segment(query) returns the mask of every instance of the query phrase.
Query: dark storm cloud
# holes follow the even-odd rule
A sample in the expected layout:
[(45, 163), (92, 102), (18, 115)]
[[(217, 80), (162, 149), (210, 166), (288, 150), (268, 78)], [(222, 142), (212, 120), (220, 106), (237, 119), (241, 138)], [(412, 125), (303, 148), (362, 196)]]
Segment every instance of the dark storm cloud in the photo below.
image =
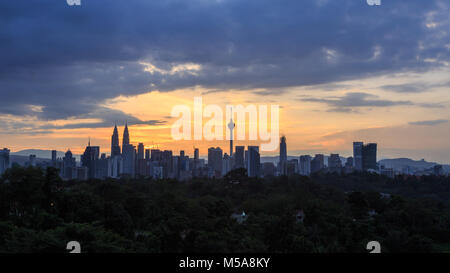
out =
[(429, 91), (432, 89), (442, 87), (446, 87), (446, 88), (450, 87), (450, 82), (446, 82), (448, 83), (429, 84), (431, 83), (414, 83), (395, 85), (387, 85), (381, 86), (382, 89), (399, 93), (420, 93)]
[(421, 121), (411, 122), (408, 124), (413, 125), (417, 125), (432, 126), (439, 125), (444, 123), (448, 123), (449, 121), (450, 120), (438, 119), (436, 120), (431, 120)]
[(339, 112), (346, 113), (357, 112), (354, 108), (369, 107), (387, 107), (405, 105), (413, 106), (413, 105), (422, 107), (427, 108), (444, 108), (445, 106), (440, 104), (426, 103), (414, 103), (410, 101), (406, 100), (399, 101), (395, 100), (391, 100), (381, 99), (380, 100), (378, 96), (366, 93), (358, 92), (350, 92), (341, 97), (336, 96), (323, 98), (301, 97), (300, 96), (299, 101), (320, 103), (328, 105), (331, 108), (327, 111), (334, 112)]
[[(18, 115), (34, 115), (43, 121), (87, 115), (98, 115), (98, 105), (108, 99), (122, 95), (129, 96), (154, 90), (169, 91), (179, 88), (202, 86), (210, 90), (251, 89), (283, 90), (289, 86), (313, 85), (409, 70), (422, 71), (441, 65), (437, 63), (425, 62), (425, 58), (437, 58), (442, 61), (449, 61), (448, 38), (442, 31), (447, 29), (448, 5), (437, 0), (384, 1), (381, 7), (371, 7), (363, 0), (322, 1), (224, 0), (220, 1), (204, 0), (160, 0), (106, 1), (84, 0), (81, 7), (70, 7), (64, 1), (42, 0), (0, 1), (0, 113)], [(178, 65), (187, 63), (199, 64), (200, 69), (193, 72), (172, 69)], [(152, 63), (157, 69), (151, 73), (144, 71), (139, 62)], [(426, 28), (431, 11), (435, 11), (433, 19), (439, 23), (436, 28)], [(393, 102), (375, 100), (370, 103), (388, 104)], [(41, 106), (40, 112), (31, 106)], [(368, 103), (364, 98), (360, 98), (362, 103)]]

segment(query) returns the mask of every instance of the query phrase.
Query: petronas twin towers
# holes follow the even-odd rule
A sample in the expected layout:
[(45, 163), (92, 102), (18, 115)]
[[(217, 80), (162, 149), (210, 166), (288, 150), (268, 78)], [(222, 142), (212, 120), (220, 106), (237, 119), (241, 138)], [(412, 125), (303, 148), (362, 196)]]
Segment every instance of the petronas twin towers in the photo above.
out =
[[(117, 126), (117, 124), (116, 123), (112, 137), (111, 144), (111, 154), (112, 158), (114, 156), (121, 155), (121, 148), (119, 144), (119, 136)], [(127, 122), (124, 129), (123, 137), (123, 141), (122, 146), (123, 147), (126, 145), (130, 144), (129, 132), (128, 131)]]

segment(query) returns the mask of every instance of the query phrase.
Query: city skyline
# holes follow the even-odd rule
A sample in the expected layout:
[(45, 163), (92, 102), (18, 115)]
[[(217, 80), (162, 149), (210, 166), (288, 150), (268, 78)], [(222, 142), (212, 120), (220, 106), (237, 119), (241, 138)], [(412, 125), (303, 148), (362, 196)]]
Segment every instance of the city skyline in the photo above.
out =
[[(450, 38), (448, 34), (450, 4), (440, 0), (389, 1), (379, 6), (370, 6), (363, 0), (321, 1), (312, 0), (298, 1), (290, 0), (281, 5), (271, 1), (211, 1), (195, 0), (172, 6), (169, 1), (134, 1), (125, 5), (117, 0), (107, 6), (93, 1), (77, 7), (49, 0), (42, 0), (24, 4), (19, 1), (6, 1), (0, 5), (0, 15), (7, 27), (1, 30), (0, 58), (4, 61), (0, 71), (0, 143), (14, 152), (34, 148), (64, 151), (69, 147), (74, 154), (82, 154), (88, 138), (103, 150), (110, 150), (110, 127), (117, 123), (121, 131), (126, 121), (134, 135), (133, 144), (141, 143), (166, 149), (191, 151), (193, 146), (199, 147), (203, 157), (208, 147), (226, 147), (226, 142), (210, 142), (174, 141), (170, 136), (170, 127), (174, 120), (169, 111), (176, 105), (192, 106), (194, 97), (202, 96), (205, 103), (219, 105), (280, 104), (280, 135), (287, 135), (290, 140), (290, 153), (294, 155), (321, 153), (351, 155), (353, 140), (383, 144), (378, 153), (380, 158), (406, 157), (450, 164), (450, 82)], [(259, 143), (234, 141), (236, 145), (259, 145)]]

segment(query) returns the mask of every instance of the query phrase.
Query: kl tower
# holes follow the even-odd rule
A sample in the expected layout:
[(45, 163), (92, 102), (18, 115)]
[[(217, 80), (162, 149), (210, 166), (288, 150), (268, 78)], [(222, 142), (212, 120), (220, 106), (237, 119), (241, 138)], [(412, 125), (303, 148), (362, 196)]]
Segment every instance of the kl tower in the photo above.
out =
[(233, 130), (235, 127), (235, 123), (233, 121), (232, 114), (233, 116), (233, 112), (231, 109), (231, 116), (229, 124), (228, 122), (228, 127), (230, 131), (230, 157), (232, 157), (233, 153)]

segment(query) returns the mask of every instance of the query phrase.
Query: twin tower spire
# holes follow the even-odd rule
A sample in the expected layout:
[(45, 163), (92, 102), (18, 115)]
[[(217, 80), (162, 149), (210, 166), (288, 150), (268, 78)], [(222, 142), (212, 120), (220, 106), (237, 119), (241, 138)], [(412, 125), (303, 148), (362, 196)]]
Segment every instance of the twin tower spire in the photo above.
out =
[[(117, 124), (115, 124), (115, 125), (111, 141), (111, 156), (114, 156), (122, 154), (121, 153), (121, 149), (119, 143), (119, 136), (117, 126)], [(124, 130), (123, 136), (123, 140), (122, 147), (126, 145), (130, 144), (130, 140), (129, 135), (127, 123), (126, 124)]]

